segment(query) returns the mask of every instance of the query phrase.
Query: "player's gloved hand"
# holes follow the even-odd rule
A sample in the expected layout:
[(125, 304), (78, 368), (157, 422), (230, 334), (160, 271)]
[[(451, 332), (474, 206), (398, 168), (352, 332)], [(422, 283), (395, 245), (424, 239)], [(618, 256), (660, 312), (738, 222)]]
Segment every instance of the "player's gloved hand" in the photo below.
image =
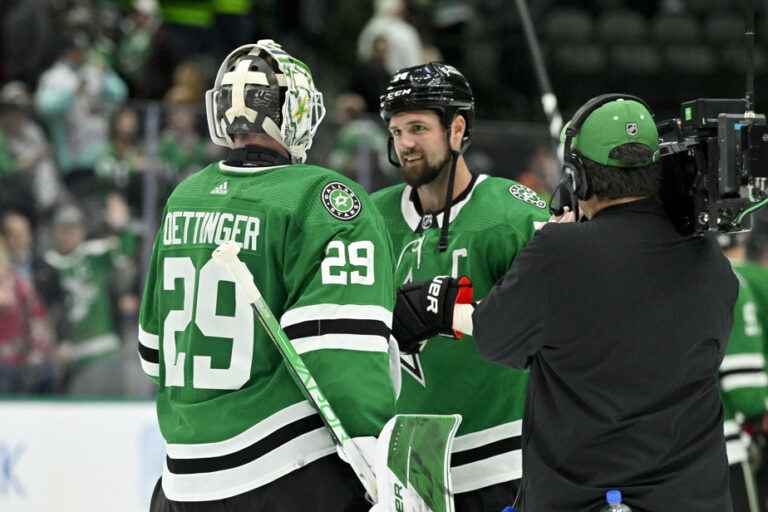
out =
[(472, 303), (473, 291), (470, 279), (466, 276), (455, 279), (445, 276), (436, 276), (430, 281), (405, 285), (399, 288), (397, 294), (393, 322), (392, 335), (397, 341), (401, 352), (409, 354), (419, 352), (423, 341), (439, 334), (460, 339), (461, 334), (453, 330), (453, 315), (455, 303)]

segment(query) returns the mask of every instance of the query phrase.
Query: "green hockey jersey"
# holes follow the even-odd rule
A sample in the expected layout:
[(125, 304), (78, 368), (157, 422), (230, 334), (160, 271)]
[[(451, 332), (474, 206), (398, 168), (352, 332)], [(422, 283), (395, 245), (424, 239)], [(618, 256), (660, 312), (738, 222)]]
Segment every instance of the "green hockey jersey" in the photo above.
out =
[[(468, 336), (458, 341), (438, 337), (428, 340), (420, 354), (400, 356), (403, 371), (402, 390), (396, 407), (399, 413), (461, 414), (463, 419), (454, 444), (451, 464), (455, 491), (461, 493), (522, 477), (521, 431), (527, 380), (526, 373), (489, 362), (480, 356), (472, 338)], [(466, 191), (454, 200), (449, 221), (449, 247), (444, 253), (437, 252), (442, 215), (422, 215), (414, 202), (417, 197), (413, 189), (403, 184), (382, 190), (372, 196), (387, 223), (393, 241), (396, 266), (396, 285), (429, 280), (435, 275), (470, 276), (474, 286), (475, 300), (481, 300), (505, 273), (518, 253), (548, 216), (545, 202), (529, 189), (513, 181), (481, 175), (476, 177)]]
[[(757, 308), (757, 321), (764, 329), (768, 324), (768, 267), (752, 261), (744, 261), (734, 265), (738, 273), (748, 284), (752, 292), (754, 301)], [(768, 337), (768, 333), (764, 333), (764, 341), (762, 349), (764, 355), (768, 361)]]
[(120, 341), (114, 319), (111, 290), (116, 273), (123, 271), (125, 256), (116, 237), (85, 241), (69, 254), (62, 254), (54, 250), (48, 251), (44, 257), (46, 264), (53, 268), (64, 295), (64, 317), (59, 328), (59, 336), (72, 344), (73, 364), (78, 367), (98, 357), (117, 352), (120, 346)]
[(724, 428), (729, 465), (747, 461), (747, 451), (750, 441), (749, 436), (741, 431), (741, 422), (746, 418), (761, 416), (765, 413), (768, 397), (768, 377), (765, 370), (765, 361), (763, 353), (764, 337), (764, 330), (758, 319), (756, 305), (751, 287), (741, 274), (739, 265), (734, 265), (734, 270), (740, 285), (734, 312), (734, 322), (726, 352), (720, 368), (720, 383), (724, 407)]
[(240, 257), (252, 273), (261, 293), (352, 437), (376, 435), (394, 412), (394, 393), (389, 374), (388, 342), (394, 302), (391, 247), (381, 218), (363, 189), (335, 172), (315, 166), (235, 167), (217, 162), (184, 180), (169, 197), (155, 244), (140, 310), (139, 354), (144, 371), (158, 382), (157, 409), (161, 431), (167, 443), (167, 460), (162, 479), (164, 492), (170, 499), (182, 501), (214, 500), (236, 495), (266, 484), (336, 450), (320, 417), (292, 381), (280, 355), (227, 270), (211, 260), (212, 251), (223, 241), (233, 240), (241, 246)]

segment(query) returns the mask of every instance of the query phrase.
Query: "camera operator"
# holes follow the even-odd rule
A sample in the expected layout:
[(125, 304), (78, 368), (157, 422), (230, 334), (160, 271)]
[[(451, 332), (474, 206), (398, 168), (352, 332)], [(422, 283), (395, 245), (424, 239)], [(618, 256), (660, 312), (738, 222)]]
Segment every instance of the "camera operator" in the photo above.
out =
[(739, 284), (713, 236), (681, 236), (659, 199), (661, 178), (658, 132), (650, 111), (641, 99), (625, 95), (605, 95), (592, 99), (579, 110), (565, 129), (565, 178), (562, 184), (587, 221), (575, 223), (573, 211), (554, 219), (540, 230), (518, 256), (507, 273), (479, 305), (458, 304), (458, 280), (447, 278), (426, 283), (418, 312), (424, 322), (473, 335), (482, 356), (513, 368), (529, 368), (530, 376), (523, 427), (523, 508), (524, 512), (597, 511), (608, 489), (620, 489), (633, 512), (669, 510), (731, 512), (718, 371), (731, 329)]
[(481, 353), (489, 359), (513, 367), (531, 369), (523, 431), (524, 475), (524, 511), (597, 510), (607, 489), (618, 488), (633, 511), (681, 510), (722, 512), (731, 510), (723, 428), (723, 411), (718, 388), (718, 370), (729, 336), (738, 284), (716, 241), (710, 237), (682, 237), (675, 229), (658, 198), (661, 175), (658, 159), (658, 134), (651, 114), (640, 98), (607, 95), (591, 100), (577, 112), (566, 130), (566, 176), (588, 223), (553, 222), (544, 227), (521, 253), (504, 278), (473, 313), (474, 336)]

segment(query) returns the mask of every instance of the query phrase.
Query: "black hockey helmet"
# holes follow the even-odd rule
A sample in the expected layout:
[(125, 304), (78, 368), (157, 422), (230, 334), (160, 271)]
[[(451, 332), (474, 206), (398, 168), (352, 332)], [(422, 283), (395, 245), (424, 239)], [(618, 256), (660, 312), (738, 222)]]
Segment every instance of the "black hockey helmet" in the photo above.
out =
[(380, 97), (380, 113), (383, 120), (388, 123), (392, 116), (399, 112), (415, 110), (434, 110), (440, 115), (444, 126), (449, 127), (455, 115), (463, 115), (466, 121), (466, 129), (462, 140), (461, 153), (469, 147), (475, 110), (474, 97), (469, 83), (462, 73), (452, 66), (436, 61), (425, 64), (402, 69), (393, 75), (384, 93)]

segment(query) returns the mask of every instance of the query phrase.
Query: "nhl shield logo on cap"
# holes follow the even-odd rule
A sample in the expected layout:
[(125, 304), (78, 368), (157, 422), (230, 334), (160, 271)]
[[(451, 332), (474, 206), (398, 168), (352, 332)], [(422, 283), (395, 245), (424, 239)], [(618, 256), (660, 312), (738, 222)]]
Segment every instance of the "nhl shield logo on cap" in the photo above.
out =
[(331, 182), (322, 189), (321, 198), (326, 209), (335, 217), (341, 220), (350, 220), (356, 217), (360, 213), (362, 206), (361, 202), (350, 188), (339, 182)]
[(634, 122), (631, 122), (626, 124), (626, 133), (631, 136), (635, 136), (639, 133), (638, 124)]

